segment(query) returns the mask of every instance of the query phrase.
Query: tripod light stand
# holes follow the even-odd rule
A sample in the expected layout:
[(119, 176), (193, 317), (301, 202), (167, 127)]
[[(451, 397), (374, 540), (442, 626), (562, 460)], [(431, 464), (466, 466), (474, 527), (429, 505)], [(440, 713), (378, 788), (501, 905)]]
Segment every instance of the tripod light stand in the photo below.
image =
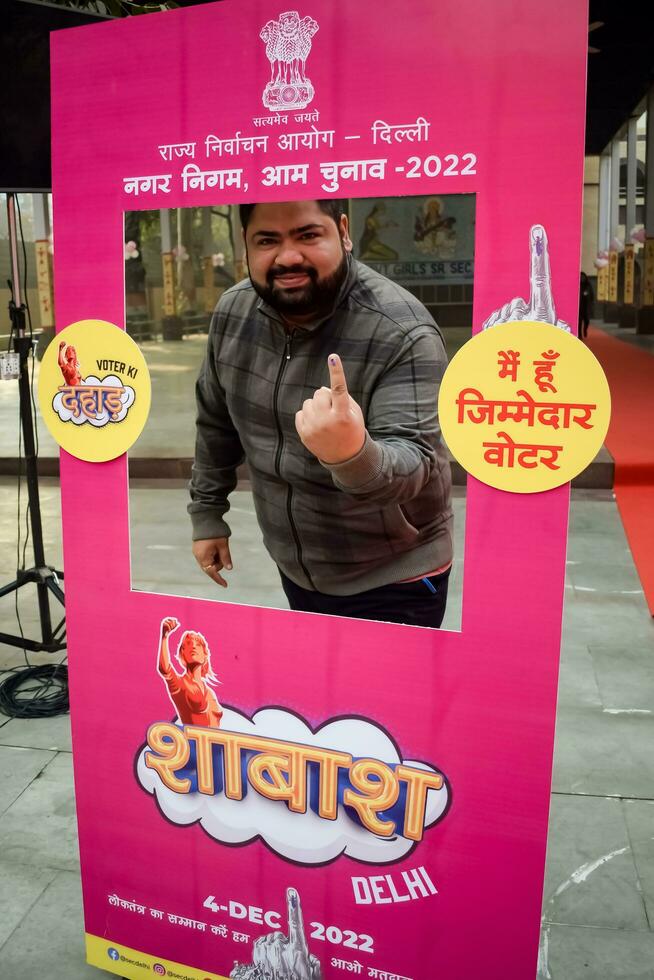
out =
[(18, 259), (15, 193), (7, 193), (7, 207), (13, 295), (9, 303), (13, 349), (19, 356), (19, 405), (21, 432), (25, 450), (25, 469), (28, 494), (30, 523), (35, 565), (28, 569), (17, 569), (16, 579), (0, 588), (0, 599), (32, 583), (36, 584), (37, 591), (41, 636), (39, 640), (0, 632), (0, 642), (32, 652), (44, 651), (52, 654), (65, 648), (65, 615), (53, 629), (49, 595), (64, 606), (64, 594), (59, 582), (64, 573), (46, 564), (44, 549), (40, 504), (35, 436), (28, 366), (29, 357), (34, 345), (31, 335), (26, 333), (25, 322), (26, 307), (22, 299)]

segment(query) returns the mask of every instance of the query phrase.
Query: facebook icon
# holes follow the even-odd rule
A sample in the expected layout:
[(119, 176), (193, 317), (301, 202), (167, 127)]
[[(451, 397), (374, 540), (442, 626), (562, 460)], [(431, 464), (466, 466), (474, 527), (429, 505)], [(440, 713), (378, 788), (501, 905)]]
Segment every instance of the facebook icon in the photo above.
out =
[(108, 949), (108, 955), (111, 960), (115, 961), (119, 960), (120, 956), (119, 951), (112, 947)]

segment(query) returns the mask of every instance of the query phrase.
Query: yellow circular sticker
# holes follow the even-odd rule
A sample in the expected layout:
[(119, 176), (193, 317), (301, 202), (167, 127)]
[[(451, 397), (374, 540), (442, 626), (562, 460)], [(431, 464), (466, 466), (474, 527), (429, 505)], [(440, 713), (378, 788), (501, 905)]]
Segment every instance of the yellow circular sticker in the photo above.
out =
[(439, 413), (444, 438), (455, 459), (475, 478), (498, 489), (520, 493), (542, 492), (566, 483), (582, 471), (598, 453), (607, 431), (610, 417), (610, 392), (602, 367), (587, 347), (573, 335), (552, 325), (539, 322), (523, 321), (494, 326), (477, 334), (458, 351), (445, 372), (439, 394)]
[(58, 333), (45, 351), (40, 369), (38, 393), (42, 417), (55, 441), (65, 450), (79, 459), (94, 462), (106, 461), (118, 457), (130, 448), (143, 430), (150, 409), (151, 387), (147, 364), (137, 345), (129, 335), (113, 324), (99, 320), (83, 320), (70, 325)]

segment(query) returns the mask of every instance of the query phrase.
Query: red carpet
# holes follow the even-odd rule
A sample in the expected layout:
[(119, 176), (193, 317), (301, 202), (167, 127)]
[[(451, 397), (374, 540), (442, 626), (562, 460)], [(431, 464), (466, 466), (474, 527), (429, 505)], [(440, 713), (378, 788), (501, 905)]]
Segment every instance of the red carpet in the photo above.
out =
[(602, 330), (590, 328), (588, 345), (602, 365), (609, 383), (612, 400), (612, 414), (606, 445), (615, 461), (615, 494), (627, 537), (651, 614), (654, 615), (654, 356), (630, 344), (606, 335)]

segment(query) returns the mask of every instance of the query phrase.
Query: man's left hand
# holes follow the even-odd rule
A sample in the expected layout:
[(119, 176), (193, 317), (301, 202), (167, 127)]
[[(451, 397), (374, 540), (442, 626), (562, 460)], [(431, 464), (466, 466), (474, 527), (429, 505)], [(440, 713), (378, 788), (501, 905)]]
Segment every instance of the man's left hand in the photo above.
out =
[(362, 410), (349, 394), (342, 364), (339, 355), (329, 354), (328, 361), (330, 388), (322, 387), (315, 392), (313, 398), (305, 400), (301, 410), (296, 413), (295, 420), (296, 429), (304, 446), (321, 461), (327, 464), (338, 464), (354, 457), (362, 448), (365, 441), (366, 431)]

